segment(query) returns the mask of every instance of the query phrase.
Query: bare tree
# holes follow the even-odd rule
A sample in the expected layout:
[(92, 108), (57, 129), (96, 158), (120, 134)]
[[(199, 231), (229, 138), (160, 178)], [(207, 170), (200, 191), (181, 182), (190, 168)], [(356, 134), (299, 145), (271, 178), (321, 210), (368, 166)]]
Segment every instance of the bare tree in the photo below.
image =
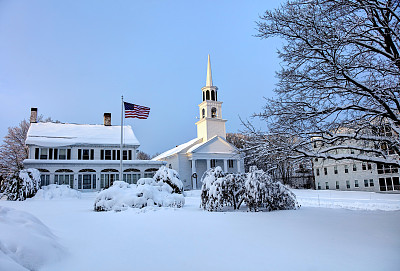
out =
[[(400, 165), (399, 157), (400, 153), (400, 59), (399, 55), (400, 43), (400, 2), (392, 0), (294, 0), (288, 1), (279, 8), (265, 13), (257, 24), (260, 38), (279, 37), (285, 41), (283, 48), (278, 52), (283, 62), (283, 69), (277, 73), (279, 83), (275, 91), (278, 97), (268, 100), (263, 112), (255, 115), (267, 121), (269, 129), (265, 134), (250, 128), (248, 134), (259, 135), (259, 145), (253, 146), (254, 152), (263, 156), (262, 152), (283, 153), (291, 159), (306, 157), (316, 157), (334, 159), (350, 159), (395, 165)], [(289, 140), (279, 145), (265, 139), (266, 134), (272, 138), (283, 137)]]
[(142, 151), (139, 151), (137, 154), (137, 159), (140, 160), (150, 160), (150, 155)]
[(25, 144), (27, 133), (30, 125), (28, 121), (24, 120), (17, 126), (8, 128), (8, 134), (4, 138), (4, 143), (0, 147), (0, 175), (6, 176), (19, 170), (23, 169), (23, 162), (28, 156), (28, 150)]
[[(4, 138), (3, 143), (0, 147), (0, 175), (5, 177), (18, 171), (23, 169), (23, 161), (28, 158), (28, 149), (25, 144), (25, 142), (30, 124), (28, 120), (22, 120), (18, 126), (8, 128), (8, 133)], [(50, 117), (44, 118), (42, 114), (38, 118), (38, 122), (53, 122), (58, 123), (61, 122), (57, 120), (53, 121)]]

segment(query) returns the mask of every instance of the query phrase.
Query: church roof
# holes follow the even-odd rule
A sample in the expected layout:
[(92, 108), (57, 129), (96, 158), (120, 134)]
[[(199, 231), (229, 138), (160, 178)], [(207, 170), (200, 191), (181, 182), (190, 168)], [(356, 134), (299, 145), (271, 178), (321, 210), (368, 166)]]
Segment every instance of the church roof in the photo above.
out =
[[(78, 124), (56, 123), (31, 123), (27, 136), (26, 144), (36, 145), (46, 147), (56, 147), (84, 144), (103, 145), (119, 145), (121, 138), (121, 126), (110, 126), (98, 125)], [(124, 145), (134, 145), (139, 146), (140, 144), (132, 130), (131, 126), (123, 126), (124, 138)]]
[(190, 140), (190, 141), (183, 144), (179, 145), (174, 148), (167, 151), (153, 158), (152, 160), (161, 160), (168, 157), (178, 153), (184, 150), (185, 149), (197, 144), (202, 141), (202, 138), (197, 138)]

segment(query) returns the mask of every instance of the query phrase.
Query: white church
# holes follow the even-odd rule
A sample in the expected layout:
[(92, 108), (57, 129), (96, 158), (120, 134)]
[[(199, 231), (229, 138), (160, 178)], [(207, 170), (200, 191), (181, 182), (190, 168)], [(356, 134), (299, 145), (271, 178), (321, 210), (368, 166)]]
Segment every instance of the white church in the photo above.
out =
[(207, 75), (206, 84), (202, 89), (202, 101), (199, 105), (200, 120), (196, 122), (197, 130), (197, 137), (189, 141), (159, 155), (152, 160), (157, 161), (165, 161), (169, 167), (176, 170), (184, 184), (185, 189), (197, 189), (201, 188), (201, 179), (205, 171), (213, 167), (220, 166), (226, 172), (234, 173), (239, 172), (244, 172), (244, 162), (243, 158), (237, 149), (226, 140), (226, 131), (225, 124), (227, 120), (222, 118), (222, 102), (218, 100), (218, 88), (213, 86), (210, 59), (208, 55)]

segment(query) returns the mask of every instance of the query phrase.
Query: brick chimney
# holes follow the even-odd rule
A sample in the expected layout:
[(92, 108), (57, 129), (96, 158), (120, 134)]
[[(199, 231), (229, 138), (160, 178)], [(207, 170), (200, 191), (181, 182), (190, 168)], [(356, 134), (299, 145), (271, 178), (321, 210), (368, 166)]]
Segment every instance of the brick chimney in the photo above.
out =
[(104, 126), (111, 126), (111, 113), (104, 113)]
[(37, 108), (31, 108), (30, 123), (37, 123)]

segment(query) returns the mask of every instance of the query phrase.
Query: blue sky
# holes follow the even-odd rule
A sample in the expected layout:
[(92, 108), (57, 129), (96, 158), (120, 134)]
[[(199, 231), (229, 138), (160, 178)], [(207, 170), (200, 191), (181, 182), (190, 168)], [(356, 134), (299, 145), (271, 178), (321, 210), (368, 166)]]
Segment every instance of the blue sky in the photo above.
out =
[(257, 38), (256, 21), (265, 10), (278, 7), (281, 1), (207, 1), (110, 1), (88, 0), (78, 1), (50, 0), (24, 1), (0, 0), (0, 101), (0, 136), (5, 137), (8, 126), (15, 126), (23, 119), (29, 117), (31, 107), (37, 107), (40, 114), (68, 123), (103, 124), (103, 112), (112, 112), (112, 125), (120, 125), (121, 94), (129, 102), (151, 107), (150, 117), (146, 120), (127, 119), (126, 124), (131, 125), (141, 144), (140, 149), (151, 154), (164, 151), (196, 137), (196, 119), (199, 115), (198, 105), (201, 101), (201, 87), (205, 86), (206, 76), (207, 54), (211, 55), (213, 82), (219, 88), (218, 97), (223, 102), (222, 115), (227, 121), (227, 132), (236, 132), (243, 129), (239, 117), (246, 119), (253, 113), (261, 111), (264, 101), (263, 97), (271, 97), (276, 83), (275, 72), (280, 69), (280, 61), (277, 57), (277, 51), (283, 43), (277, 39), (261, 40)]

